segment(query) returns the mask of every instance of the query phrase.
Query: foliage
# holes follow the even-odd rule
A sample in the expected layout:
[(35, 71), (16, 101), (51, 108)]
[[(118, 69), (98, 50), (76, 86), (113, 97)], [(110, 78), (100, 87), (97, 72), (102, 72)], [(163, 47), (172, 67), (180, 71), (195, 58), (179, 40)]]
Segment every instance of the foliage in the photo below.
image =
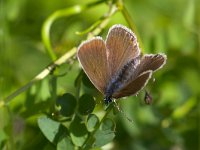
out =
[[(27, 1), (21, 0), (16, 1), (2, 0), (0, 4), (0, 76), (0, 149), (4, 150), (11, 149), (49, 149), (120, 149), (152, 150), (169, 149), (199, 149), (199, 130), (200, 90), (199, 86), (200, 80), (199, 76), (200, 72), (200, 2), (193, 0), (188, 1), (168, 0), (161, 1), (157, 0), (134, 1), (130, 0), (114, 0), (56, 1), (37, 1), (31, 0)], [(77, 47), (82, 41), (97, 35), (105, 36), (110, 26), (119, 23), (128, 26), (137, 34), (143, 53), (154, 53), (163, 52), (167, 54), (168, 58), (166, 66), (154, 75), (155, 81), (151, 80), (146, 89), (153, 98), (153, 104), (148, 106), (143, 101), (145, 92), (141, 92), (137, 97), (129, 97), (118, 101), (120, 106), (127, 116), (133, 120), (133, 124), (122, 114), (115, 110), (112, 104), (106, 108), (102, 103), (103, 96), (95, 89), (81, 69), (75, 57)]]

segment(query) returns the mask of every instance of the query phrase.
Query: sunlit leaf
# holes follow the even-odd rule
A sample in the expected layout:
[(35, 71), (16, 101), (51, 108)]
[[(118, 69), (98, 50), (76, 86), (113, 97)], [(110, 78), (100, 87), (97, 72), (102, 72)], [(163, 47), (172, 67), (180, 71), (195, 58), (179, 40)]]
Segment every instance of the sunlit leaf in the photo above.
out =
[(68, 136), (66, 136), (60, 140), (57, 145), (57, 150), (65, 150), (63, 149), (70, 150), (74, 150), (74, 148), (73, 144)]
[(102, 123), (100, 129), (98, 129), (94, 136), (96, 140), (95, 139), (95, 143), (94, 146), (96, 147), (100, 147), (106, 144), (107, 144), (112, 141), (115, 136), (115, 123), (113, 122), (114, 121), (108, 118), (106, 118)]
[(87, 119), (87, 128), (89, 132), (92, 132), (99, 123), (99, 119), (96, 115), (92, 114), (90, 114)]
[(38, 119), (38, 124), (40, 129), (44, 135), (49, 141), (53, 143), (57, 143), (58, 139), (58, 137), (63, 136), (61, 135), (66, 134), (67, 131), (65, 127), (60, 124), (60, 123), (55, 121), (51, 119), (46, 116), (43, 116)]

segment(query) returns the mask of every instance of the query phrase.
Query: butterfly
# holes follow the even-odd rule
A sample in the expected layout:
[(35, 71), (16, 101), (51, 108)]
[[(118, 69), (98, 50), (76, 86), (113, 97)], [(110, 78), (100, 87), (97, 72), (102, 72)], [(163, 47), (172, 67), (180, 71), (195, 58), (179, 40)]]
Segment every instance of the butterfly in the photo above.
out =
[(104, 102), (106, 105), (110, 103), (115, 99), (137, 94), (141, 90), (144, 88), (151, 77), (153, 72), (163, 67), (166, 62), (167, 56), (164, 54), (146, 54), (142, 56), (136, 36), (132, 31), (123, 25), (118, 24), (112, 26), (109, 30), (108, 34), (105, 41), (100, 36), (94, 37), (89, 40), (85, 41), (78, 46), (77, 56), (80, 63), (84, 71), (90, 80), (93, 84), (104, 96)]

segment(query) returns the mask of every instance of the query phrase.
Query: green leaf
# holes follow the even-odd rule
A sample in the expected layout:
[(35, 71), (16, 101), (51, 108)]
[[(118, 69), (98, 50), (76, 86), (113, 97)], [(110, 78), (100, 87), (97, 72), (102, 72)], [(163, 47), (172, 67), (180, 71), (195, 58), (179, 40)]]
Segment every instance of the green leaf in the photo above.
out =
[(106, 118), (102, 123), (100, 129), (98, 129), (94, 136), (96, 140), (94, 145), (95, 147), (99, 147), (103, 146), (107, 144), (113, 140), (115, 136), (115, 123), (110, 118)]
[(77, 86), (81, 83), (83, 74), (83, 70), (81, 70), (75, 80), (74, 85), (75, 87), (79, 87)]
[(55, 150), (54, 145), (50, 144), (52, 143), (48, 143), (44, 146), (43, 150)]
[(97, 116), (93, 114), (90, 114), (87, 119), (87, 128), (89, 132), (92, 132), (96, 127), (99, 123), (99, 120)]
[(73, 144), (68, 136), (67, 136), (63, 138), (58, 142), (57, 146), (57, 150), (74, 150), (74, 148)]
[(40, 129), (44, 135), (50, 142), (54, 143), (54, 144), (58, 142), (59, 137), (60, 137), (67, 133), (67, 131), (65, 127), (60, 124), (60, 123), (55, 121), (51, 119), (46, 116), (43, 116), (38, 119), (38, 124)]
[(70, 128), (70, 135), (73, 143), (78, 146), (82, 146), (86, 139), (87, 139), (88, 133), (85, 125), (81, 119), (77, 116), (75, 116), (75, 117), (71, 124), (70, 125), (69, 130)]
[(92, 96), (88, 95), (89, 94), (84, 94), (84, 95), (80, 97), (79, 101), (79, 105), (78, 109), (79, 113), (83, 115), (87, 115), (93, 112), (95, 106), (95, 102)]
[(83, 73), (82, 81), (85, 86), (89, 88), (96, 88), (94, 86), (85, 73)]
[(101, 129), (104, 130), (113, 130), (113, 132), (115, 128), (115, 124), (112, 119), (108, 118), (106, 118), (101, 125)]
[(57, 105), (58, 103), (61, 107), (61, 110), (60, 111), (62, 115), (68, 117), (72, 115), (72, 113), (73, 115), (75, 110), (76, 104), (76, 100), (74, 96), (68, 93), (67, 93), (62, 96), (58, 97), (57, 101)]

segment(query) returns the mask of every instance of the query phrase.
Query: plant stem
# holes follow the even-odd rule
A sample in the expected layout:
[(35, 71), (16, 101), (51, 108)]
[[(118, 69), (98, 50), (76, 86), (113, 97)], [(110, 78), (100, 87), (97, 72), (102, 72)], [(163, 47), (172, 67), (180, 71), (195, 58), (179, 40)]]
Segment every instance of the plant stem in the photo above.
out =
[(56, 11), (47, 18), (44, 22), (42, 28), (42, 39), (44, 44), (46, 48), (46, 50), (48, 54), (52, 61), (55, 61), (57, 58), (56, 54), (54, 53), (50, 39), (50, 30), (53, 23), (58, 19), (62, 17), (65, 17), (73, 15), (80, 13), (85, 10), (86, 10), (91, 7), (99, 4), (105, 1), (106, 0), (101, 0), (99, 1), (85, 5), (76, 5), (69, 8), (63, 9)]
[(72, 48), (71, 50), (67, 52), (56, 61), (48, 66), (33, 79), (28, 83), (22, 87), (18, 89), (5, 98), (3, 102), (2, 100), (0, 106), (7, 104), (6, 105), (10, 102), (10, 101), (21, 93), (28, 89), (30, 87), (37, 82), (43, 79), (53, 71), (56, 67), (61, 65), (61, 64), (65, 63), (67, 59), (71, 58), (76, 52), (76, 48)]
[(113, 109), (114, 105), (114, 103), (111, 103), (108, 107), (105, 114), (95, 129), (88, 137), (85, 142), (82, 146), (81, 148), (86, 149), (84, 148), (88, 148), (87, 145), (91, 146), (87, 143), (89, 142), (92, 137), (93, 139), (93, 137), (99, 128), (102, 123), (107, 117), (112, 109)]

